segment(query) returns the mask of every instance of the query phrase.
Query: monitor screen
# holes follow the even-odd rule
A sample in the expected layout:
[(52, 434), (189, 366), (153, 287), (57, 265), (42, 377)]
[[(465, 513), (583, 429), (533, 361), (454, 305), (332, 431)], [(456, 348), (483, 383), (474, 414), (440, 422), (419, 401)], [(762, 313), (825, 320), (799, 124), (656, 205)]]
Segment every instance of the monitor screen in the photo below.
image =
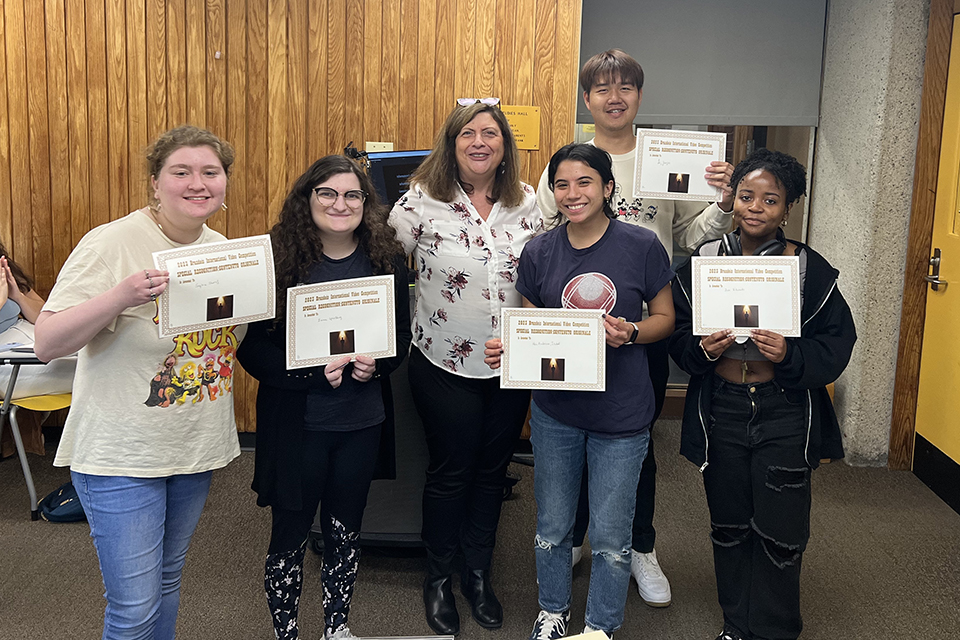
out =
[(381, 201), (391, 208), (409, 188), (409, 180), (411, 176), (430, 151), (426, 150), (372, 152), (367, 155), (369, 162), (369, 174), (376, 188)]

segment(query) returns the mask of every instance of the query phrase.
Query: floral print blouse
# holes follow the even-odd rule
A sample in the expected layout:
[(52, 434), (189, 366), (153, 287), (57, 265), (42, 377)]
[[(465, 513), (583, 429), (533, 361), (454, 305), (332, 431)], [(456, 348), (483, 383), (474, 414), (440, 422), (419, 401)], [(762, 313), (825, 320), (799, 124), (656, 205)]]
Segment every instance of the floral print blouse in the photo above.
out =
[(521, 297), (515, 288), (518, 260), (525, 244), (544, 229), (533, 188), (523, 183), (524, 199), (520, 207), (508, 208), (496, 203), (485, 222), (460, 187), (453, 202), (442, 202), (433, 198), (416, 184), (396, 204), (390, 214), (390, 220), (407, 254), (413, 254), (417, 278), (416, 307), (413, 322), (413, 342), (433, 364), (459, 375), (470, 378), (489, 378), (499, 376), (499, 371), (490, 369), (484, 362), (483, 348), (486, 341), (499, 336), (500, 308), (521, 306)]

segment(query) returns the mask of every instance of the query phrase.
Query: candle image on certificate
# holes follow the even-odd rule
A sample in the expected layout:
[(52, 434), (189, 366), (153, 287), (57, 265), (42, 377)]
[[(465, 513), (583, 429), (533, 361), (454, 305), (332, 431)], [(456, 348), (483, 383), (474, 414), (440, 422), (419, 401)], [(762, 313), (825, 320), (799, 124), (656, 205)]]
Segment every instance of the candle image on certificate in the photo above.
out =
[(719, 189), (708, 184), (705, 176), (707, 167), (713, 161), (724, 161), (726, 151), (726, 133), (674, 130), (639, 129), (637, 134), (634, 191), (633, 197), (710, 202), (719, 200), (723, 195)]
[(396, 356), (394, 274), (380, 276), (357, 278), (292, 287), (287, 290), (286, 369), (293, 369), (323, 365), (348, 355), (366, 355), (374, 359)]
[(156, 268), (171, 273), (168, 288), (158, 297), (160, 337), (165, 337), (274, 318), (276, 309), (274, 265), (271, 240), (268, 235), (252, 237), (173, 249), (154, 253), (153, 257)]

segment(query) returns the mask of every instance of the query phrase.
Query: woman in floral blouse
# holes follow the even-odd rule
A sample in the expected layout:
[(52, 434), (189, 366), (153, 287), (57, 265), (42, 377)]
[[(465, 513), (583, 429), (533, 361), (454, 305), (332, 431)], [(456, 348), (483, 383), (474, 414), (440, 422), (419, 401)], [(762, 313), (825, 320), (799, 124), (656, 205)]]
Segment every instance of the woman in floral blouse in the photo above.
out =
[(398, 201), (389, 218), (408, 254), (414, 254), (418, 278), (409, 375), (415, 404), (424, 426), (430, 456), (424, 492), (422, 536), (428, 551), (428, 573), (423, 590), (427, 621), (438, 634), (451, 635), (459, 633), (459, 619), (452, 590), (453, 559), (461, 552), (465, 566), (460, 586), (478, 623), (488, 629), (502, 626), (502, 608), (490, 586), (490, 567), (503, 494), (505, 472), (524, 421), (529, 402), (529, 391), (499, 389), (499, 375), (484, 364), (483, 343), (499, 335), (500, 308), (522, 305), (515, 287), (518, 259), (525, 244), (544, 228), (532, 187), (519, 181), (519, 153), (507, 120), (498, 108), (479, 103), (454, 109), (439, 132), (433, 150), (412, 178), (412, 188)]

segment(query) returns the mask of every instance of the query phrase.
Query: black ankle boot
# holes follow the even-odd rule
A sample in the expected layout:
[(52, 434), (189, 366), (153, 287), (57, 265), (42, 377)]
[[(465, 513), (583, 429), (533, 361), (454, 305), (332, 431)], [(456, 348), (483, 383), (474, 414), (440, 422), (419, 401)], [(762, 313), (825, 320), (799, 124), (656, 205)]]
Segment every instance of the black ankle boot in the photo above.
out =
[(428, 577), (424, 584), (424, 600), (426, 619), (429, 626), (439, 635), (457, 635), (460, 630), (460, 619), (456, 608), (454, 595), (452, 591), (452, 576), (448, 575), (437, 577)]
[(483, 627), (489, 629), (501, 628), (503, 620), (503, 612), (502, 607), (495, 594), (490, 583), (490, 572), (486, 570), (466, 570), (461, 577), (461, 589), (464, 596), (470, 602), (473, 618)]

